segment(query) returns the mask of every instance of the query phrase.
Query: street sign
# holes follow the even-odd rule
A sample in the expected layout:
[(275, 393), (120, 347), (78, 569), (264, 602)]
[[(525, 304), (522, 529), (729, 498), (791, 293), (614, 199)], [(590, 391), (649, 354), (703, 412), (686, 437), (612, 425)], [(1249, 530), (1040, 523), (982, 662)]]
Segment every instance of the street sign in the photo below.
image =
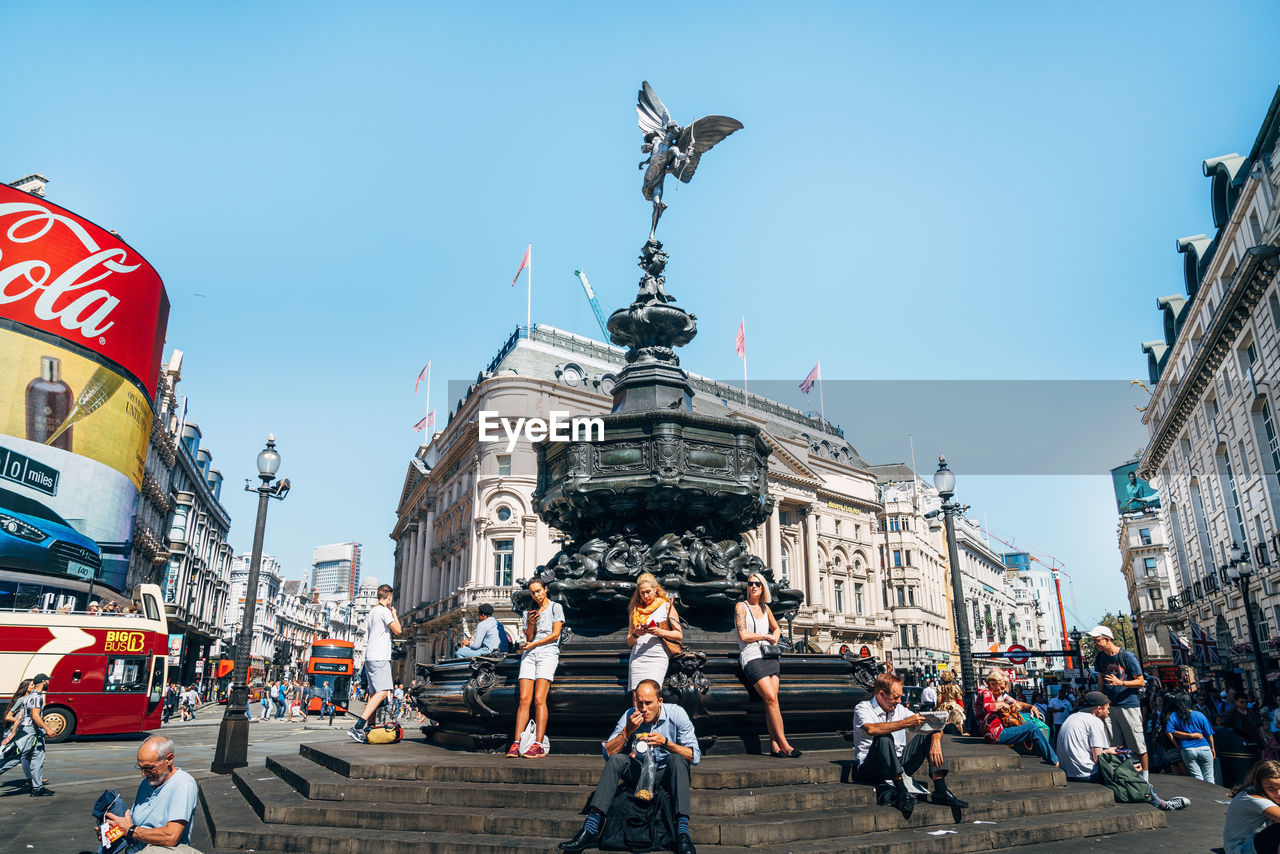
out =
[(1011, 644), (1006, 651), (1006, 657), (1009, 662), (1016, 665), (1022, 665), (1026, 663), (1030, 657), (1026, 648), (1019, 644)]

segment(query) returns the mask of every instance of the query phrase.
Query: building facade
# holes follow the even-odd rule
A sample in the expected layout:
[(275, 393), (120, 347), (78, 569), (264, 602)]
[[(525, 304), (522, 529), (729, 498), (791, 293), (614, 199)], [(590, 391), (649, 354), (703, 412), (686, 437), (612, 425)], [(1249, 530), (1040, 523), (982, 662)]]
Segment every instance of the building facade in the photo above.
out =
[[(395, 579), (401, 614), (412, 640), (409, 664), (451, 656), (461, 633), (462, 614), (474, 627), (476, 606), (489, 601), (509, 628), (515, 625), (509, 597), (519, 579), (528, 578), (559, 550), (558, 535), (534, 514), (532, 496), (537, 480), (535, 450), (522, 436), (509, 451), (505, 442), (479, 442), (477, 420), (482, 409), (510, 418), (540, 416), (559, 410), (585, 415), (609, 413), (613, 383), (625, 363), (623, 350), (546, 326), (535, 326), (529, 338), (517, 330), (462, 398), (444, 428), (410, 460), (397, 508), (397, 521), (390, 536), (396, 542)], [(784, 634), (823, 652), (865, 646), (878, 658), (891, 648), (897, 636), (881, 594), (883, 583), (875, 526), (880, 510), (875, 476), (835, 427), (795, 409), (697, 375), (690, 375), (696, 411), (757, 423), (770, 446), (769, 487), (775, 505), (765, 523), (743, 535), (750, 549), (806, 596), (804, 605)]]
[[(280, 563), (274, 555), (264, 552), (261, 558), (256, 598), (253, 631), (250, 653), (253, 668), (264, 672), (275, 656), (277, 632), (276, 614), (282, 591)], [(234, 657), (236, 642), (242, 627), (251, 554), (245, 553), (233, 556), (230, 566), (230, 594), (222, 625), (223, 655)]]
[(353, 599), (360, 585), (361, 544), (352, 542), (320, 546), (314, 550), (311, 578), (311, 590), (321, 597), (333, 595), (343, 596), (348, 601)]
[[(1138, 476), (1160, 485), (1157, 516), (1168, 536), (1169, 575), (1178, 592), (1166, 599), (1171, 624), (1186, 628), (1192, 621), (1216, 638), (1224, 660), (1211, 675), (1228, 684), (1239, 684), (1238, 669), (1255, 692), (1261, 687), (1254, 665), (1244, 598), (1229, 569), (1232, 544), (1245, 550), (1252, 576), (1250, 597), (1268, 671), (1277, 665), (1272, 637), (1280, 625), (1280, 591), (1276, 570), (1278, 538), (1277, 505), (1280, 500), (1280, 433), (1275, 396), (1280, 384), (1280, 298), (1275, 277), (1280, 264), (1280, 211), (1275, 200), (1280, 183), (1280, 89), (1247, 156), (1232, 154), (1205, 160), (1201, 168), (1208, 179), (1213, 232), (1179, 239), (1176, 248), (1183, 255), (1183, 293), (1157, 299), (1164, 326), (1164, 338), (1143, 343), (1153, 389), (1143, 416), (1149, 438), (1138, 465)], [(1143, 597), (1135, 578), (1131, 599)]]
[(127, 583), (129, 591), (143, 583), (163, 584), (166, 567), (171, 556), (168, 547), (168, 534), (170, 518), (175, 506), (171, 490), (173, 471), (177, 463), (178, 448), (176, 436), (179, 424), (176, 388), (181, 377), (182, 351), (174, 349), (168, 362), (162, 366), (159, 376), (143, 479), (135, 520)]

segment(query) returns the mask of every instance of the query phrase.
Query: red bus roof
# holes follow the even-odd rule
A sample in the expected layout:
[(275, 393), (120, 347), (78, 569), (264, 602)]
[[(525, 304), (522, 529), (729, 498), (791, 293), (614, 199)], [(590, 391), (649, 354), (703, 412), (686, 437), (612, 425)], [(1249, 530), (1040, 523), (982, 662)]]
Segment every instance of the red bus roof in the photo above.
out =
[(346, 647), (354, 647), (354, 643), (346, 640), (322, 638), (313, 642), (312, 646), (323, 646)]

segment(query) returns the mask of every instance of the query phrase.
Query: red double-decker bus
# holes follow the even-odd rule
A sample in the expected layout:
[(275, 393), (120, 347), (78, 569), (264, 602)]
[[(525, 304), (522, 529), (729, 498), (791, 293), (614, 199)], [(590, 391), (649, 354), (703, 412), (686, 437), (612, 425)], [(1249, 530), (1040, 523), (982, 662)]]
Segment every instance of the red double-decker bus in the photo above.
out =
[[(354, 673), (354, 643), (344, 640), (323, 638), (315, 641), (311, 646), (307, 669), (308, 679), (315, 688), (317, 696), (322, 694), (324, 686), (328, 685), (332, 689), (331, 701), (340, 712), (345, 713), (349, 704), (352, 677)], [(308, 704), (307, 713), (321, 714), (323, 701), (315, 695)]]
[[(88, 613), (86, 596), (35, 583), (14, 584), (0, 579), (0, 617), (0, 702), (6, 702), (22, 680), (44, 672), (52, 678), (42, 715), (51, 732), (49, 742), (61, 742), (73, 734), (89, 735), (137, 732), (160, 728), (163, 690), (166, 682), (167, 624), (159, 586), (147, 584), (139, 586), (131, 599), (115, 603), (124, 611), (135, 605), (138, 613)], [(20, 588), (16, 597), (7, 589), (11, 585)]]

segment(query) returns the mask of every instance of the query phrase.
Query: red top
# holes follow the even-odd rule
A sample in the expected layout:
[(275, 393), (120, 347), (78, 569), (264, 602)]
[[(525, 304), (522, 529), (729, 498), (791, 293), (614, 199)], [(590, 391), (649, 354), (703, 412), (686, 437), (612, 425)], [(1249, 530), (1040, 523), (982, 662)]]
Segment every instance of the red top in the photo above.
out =
[(997, 703), (1013, 704), (1015, 702), (1011, 696), (1006, 693), (998, 696), (994, 695), (988, 687), (980, 687), (977, 693), (978, 702), (984, 712), (982, 726), (985, 731), (984, 739), (990, 743), (997, 743), (1004, 728), (999, 712), (996, 708)]

